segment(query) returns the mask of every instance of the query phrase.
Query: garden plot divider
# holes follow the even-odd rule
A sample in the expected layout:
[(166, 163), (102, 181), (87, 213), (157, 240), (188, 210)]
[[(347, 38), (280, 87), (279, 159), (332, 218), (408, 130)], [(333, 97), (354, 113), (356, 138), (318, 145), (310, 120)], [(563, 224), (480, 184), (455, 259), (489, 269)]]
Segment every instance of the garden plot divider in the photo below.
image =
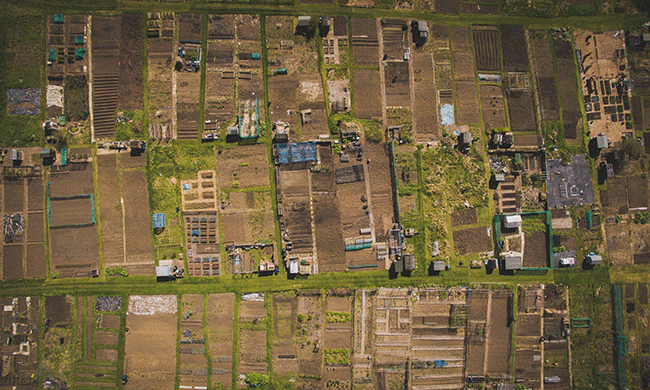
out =
[[(91, 226), (95, 225), (96, 221), (94, 202), (94, 198), (93, 194), (81, 194), (77, 195), (48, 197), (48, 226), (52, 229), (70, 228)], [(58, 224), (54, 225), (52, 224), (51, 209), (51, 201), (64, 201), (80, 199), (86, 199), (87, 197), (90, 201), (91, 222), (68, 224)]]

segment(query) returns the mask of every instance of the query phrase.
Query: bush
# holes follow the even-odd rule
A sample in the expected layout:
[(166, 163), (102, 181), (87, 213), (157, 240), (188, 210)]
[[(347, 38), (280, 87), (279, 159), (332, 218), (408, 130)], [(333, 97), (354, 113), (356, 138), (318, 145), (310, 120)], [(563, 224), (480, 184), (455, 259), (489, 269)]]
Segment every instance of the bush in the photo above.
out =
[(345, 312), (327, 311), (326, 316), (326, 322), (329, 323), (345, 323), (350, 322), (351, 316), (350, 312)]
[(270, 383), (270, 379), (268, 375), (253, 372), (246, 374), (245, 378), (245, 382), (251, 387), (255, 387), (268, 385)]
[(125, 268), (121, 266), (118, 266), (114, 267), (107, 267), (105, 270), (106, 275), (109, 276), (115, 276), (120, 275), (124, 277), (128, 276), (128, 270)]
[(375, 142), (377, 143), (382, 141), (383, 139), (383, 132), (380, 128), (376, 127), (372, 126), (374, 127), (368, 127), (365, 132), (366, 138), (368, 141)]
[(348, 349), (342, 348), (344, 349), (331, 349), (325, 350), (325, 365), (344, 365), (346, 366), (350, 364), (349, 359), (348, 353)]

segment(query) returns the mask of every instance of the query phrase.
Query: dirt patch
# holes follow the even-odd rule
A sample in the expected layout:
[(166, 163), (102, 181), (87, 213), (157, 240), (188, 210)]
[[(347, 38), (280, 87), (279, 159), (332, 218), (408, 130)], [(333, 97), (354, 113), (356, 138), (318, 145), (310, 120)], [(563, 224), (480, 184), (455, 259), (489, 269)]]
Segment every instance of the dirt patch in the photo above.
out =
[(67, 296), (45, 296), (45, 318), (50, 319), (50, 326), (62, 325), (67, 327), (72, 319), (71, 313), (71, 303)]
[(375, 70), (361, 69), (353, 69), (354, 89), (354, 102), (355, 116), (360, 119), (367, 119), (380, 118), (382, 106), (381, 100), (380, 81), (379, 73)]
[(95, 344), (100, 345), (117, 345), (118, 341), (118, 336), (119, 336), (117, 332), (101, 331), (97, 331), (95, 335)]
[(510, 116), (511, 129), (514, 131), (529, 132), (535, 132), (536, 128), (533, 97), (531, 91), (512, 91), (508, 99), (508, 109)]
[(152, 275), (154, 271), (153, 265), (154, 257), (152, 248), (152, 244), (149, 203), (146, 174), (144, 171), (138, 170), (136, 171), (127, 171), (123, 172), (123, 195), (126, 220), (125, 228), (127, 258), (129, 262), (141, 263), (146, 262), (151, 262), (151, 266), (147, 269), (139, 266), (129, 270), (137, 274), (145, 274)]
[(239, 373), (244, 375), (251, 372), (256, 372), (264, 374), (267, 374), (266, 352), (266, 348), (260, 348), (260, 346), (265, 346), (267, 341), (267, 331), (240, 329), (240, 354)]
[(27, 245), (26, 262), (26, 277), (31, 278), (44, 278), (47, 276), (46, 253), (46, 249), (45, 245)]
[(626, 181), (624, 177), (616, 177), (608, 179), (607, 183), (607, 191), (600, 191), (600, 196), (604, 214), (610, 216), (620, 214), (628, 214), (626, 187)]
[(491, 309), (489, 326), (487, 366), (487, 372), (490, 376), (499, 374), (506, 375), (510, 373), (510, 360), (511, 329), (509, 316), (511, 303), (511, 294), (507, 293), (493, 293), (491, 305)]
[(523, 261), (523, 267), (526, 268), (549, 267), (548, 246), (546, 232), (536, 231), (534, 233), (525, 235), (525, 241)]
[(410, 106), (409, 70), (409, 66), (408, 62), (399, 61), (399, 62), (392, 61), (387, 63), (384, 68), (385, 78), (386, 104), (389, 106)]
[(89, 277), (91, 269), (99, 269), (98, 244), (96, 225), (91, 226), (60, 229), (52, 229), (50, 232), (50, 241), (52, 256), (51, 261), (53, 274), (57, 274), (62, 278), (77, 277)]
[(24, 203), (25, 199), (24, 188), (24, 179), (6, 179), (3, 180), (4, 190), (4, 209), (5, 213), (16, 212), (24, 212)]
[(27, 179), (28, 191), (28, 211), (43, 210), (44, 208), (44, 200), (43, 181), (40, 177), (35, 179)]
[(51, 201), (51, 220), (52, 226), (59, 226), (83, 224), (93, 224), (92, 216), (91, 197), (83, 197), (76, 199), (54, 200)]
[(473, 38), (477, 68), (480, 71), (500, 71), (501, 67), (500, 68), (499, 54), (498, 31), (496, 26), (473, 26)]
[(462, 99), (457, 100), (457, 114), (458, 122), (462, 124), (476, 124), (480, 123), (480, 117), (478, 93), (477, 85), (475, 81), (461, 81), (456, 83), (456, 92), (458, 96), (462, 96)]
[[(126, 334), (125, 341), (125, 366), (124, 373), (129, 376), (129, 381), (124, 388), (133, 390), (146, 388), (167, 389), (174, 389), (176, 365), (175, 355), (176, 343), (177, 321), (176, 314), (163, 314), (141, 315), (133, 314), (126, 317), (129, 330)], [(131, 310), (131, 300), (129, 306)]]
[(533, 61), (536, 73), (538, 93), (542, 111), (542, 120), (556, 121), (559, 120), (559, 106), (551, 48), (549, 42), (547, 32), (538, 30), (530, 32), (533, 50)]
[[(464, 26), (452, 26), (452, 47), (454, 51), (458, 50), (463, 51), (467, 51), (471, 50), (469, 38), (469, 29)], [(473, 55), (472, 58), (473, 61)]]
[(631, 264), (631, 254), (629, 233), (629, 229), (627, 223), (618, 223), (620, 224), (606, 225), (605, 228), (607, 239), (607, 245), (610, 263), (615, 266)]
[(574, 53), (572, 49), (571, 42), (567, 42), (561, 39), (555, 39), (554, 43), (554, 47), (556, 54), (559, 84), (560, 84), (560, 93), (562, 104), (564, 132), (565, 137), (569, 139), (576, 139), (579, 133), (582, 134), (582, 115), (579, 107), (577, 98), (578, 94), (575, 78), (576, 72), (574, 61)]
[(457, 80), (474, 80), (476, 76), (475, 75), (474, 62), (473, 53), (469, 52), (453, 52), (454, 74), (454, 78)]
[(252, 146), (247, 146), (225, 149), (219, 149), (217, 152), (217, 163), (220, 168), (218, 171), (218, 183), (221, 188), (227, 188), (235, 186), (239, 188), (250, 187), (268, 186), (270, 184), (269, 177), (268, 152), (266, 145), (259, 144)]
[(465, 225), (470, 225), (476, 223), (478, 220), (477, 211), (473, 208), (469, 208), (465, 209), (456, 211), (451, 214), (451, 219), (452, 227), (455, 227)]
[(454, 247), (457, 252), (462, 255), (470, 253), (478, 253), (492, 250), (492, 238), (487, 235), (487, 227), (476, 227), (476, 228), (454, 231), (453, 233)]
[(212, 374), (213, 384), (221, 383), (225, 388), (231, 384), (231, 378), (233, 346), (233, 329), (235, 296), (231, 293), (226, 293), (222, 294), (212, 294), (208, 296), (207, 317), (208, 315), (208, 334), (210, 354), (212, 357), (212, 368), (218, 370)]
[(628, 200), (630, 212), (641, 210), (646, 210), (648, 206), (648, 184), (647, 179), (640, 176), (634, 176), (630, 177), (626, 177), (626, 181), (628, 193)]
[(458, 4), (457, 0), (434, 0), (435, 12), (442, 14), (454, 14), (458, 13)]
[(101, 361), (116, 362), (117, 360), (117, 350), (115, 349), (97, 349), (96, 352), (96, 360)]
[(482, 113), (486, 131), (489, 131), (494, 129), (507, 127), (506, 110), (502, 87), (498, 86), (481, 84), (479, 86), (480, 92)]
[(491, 4), (476, 4), (460, 3), (460, 12), (463, 13), (475, 14), (494, 15), (498, 15), (498, 6)]
[(528, 72), (528, 60), (524, 30), (522, 26), (514, 25), (505, 25), (501, 27), (501, 36), (504, 72)]
[(143, 108), (142, 87), (142, 31), (143, 15), (139, 13), (129, 13), (122, 15), (121, 20), (120, 38), (118, 92), (118, 108), (125, 110), (139, 110)]
[(5, 245), (3, 249), (3, 273), (4, 279), (19, 279), (24, 277), (23, 266), (23, 253), (24, 249), (23, 245)]
[(27, 216), (27, 242), (41, 242), (45, 241), (45, 237), (44, 212), (38, 212), (36, 213), (29, 213)]
[(119, 191), (114, 191), (119, 185), (116, 156), (112, 155), (99, 155), (97, 159), (98, 173), (99, 203), (98, 205), (101, 212), (102, 238), (102, 248), (104, 257), (104, 261), (109, 267), (114, 263), (124, 261), (124, 245), (122, 213)]

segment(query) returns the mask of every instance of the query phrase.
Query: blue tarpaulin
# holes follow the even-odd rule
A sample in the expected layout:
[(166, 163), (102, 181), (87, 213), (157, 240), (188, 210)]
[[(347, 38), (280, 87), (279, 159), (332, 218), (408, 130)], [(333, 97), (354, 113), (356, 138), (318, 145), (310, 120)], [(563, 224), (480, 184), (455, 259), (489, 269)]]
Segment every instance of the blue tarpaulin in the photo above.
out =
[(441, 124), (444, 125), (452, 125), (455, 123), (454, 114), (454, 106), (450, 104), (443, 104), (440, 109), (441, 115)]
[(302, 142), (298, 143), (278, 144), (279, 163), (283, 164), (300, 162), (315, 161), (317, 160), (317, 146), (315, 142)]
[(166, 226), (166, 215), (161, 213), (154, 213), (152, 217), (153, 227), (154, 229), (161, 228), (165, 228)]

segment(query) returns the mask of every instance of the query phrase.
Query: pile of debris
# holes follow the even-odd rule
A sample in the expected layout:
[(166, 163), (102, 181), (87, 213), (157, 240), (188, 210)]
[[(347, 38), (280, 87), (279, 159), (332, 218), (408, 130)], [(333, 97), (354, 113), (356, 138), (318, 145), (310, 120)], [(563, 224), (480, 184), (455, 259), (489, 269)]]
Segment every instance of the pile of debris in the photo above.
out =
[(19, 213), (14, 214), (10, 214), (4, 215), (4, 239), (5, 243), (22, 242), (22, 235), (24, 231), (24, 222), (23, 215)]
[(101, 296), (96, 298), (96, 311), (120, 311), (121, 309), (122, 297), (116, 296)]

